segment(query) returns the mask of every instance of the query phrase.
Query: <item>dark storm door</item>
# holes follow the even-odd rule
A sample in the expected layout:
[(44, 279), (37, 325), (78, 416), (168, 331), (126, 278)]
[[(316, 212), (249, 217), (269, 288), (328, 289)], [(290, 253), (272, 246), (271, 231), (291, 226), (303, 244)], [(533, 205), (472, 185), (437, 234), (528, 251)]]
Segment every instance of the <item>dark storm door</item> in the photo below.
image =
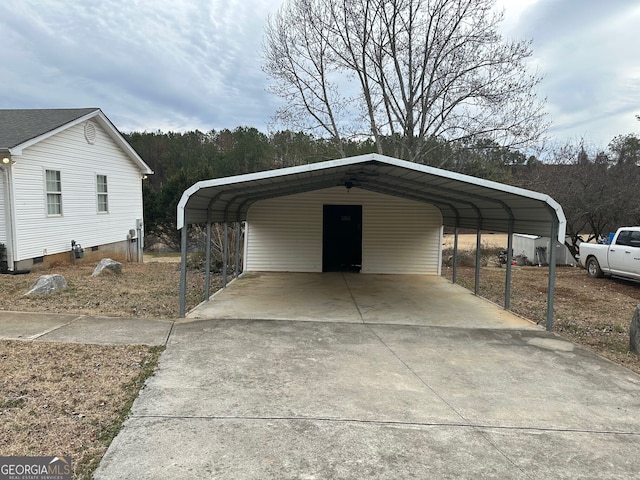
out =
[(362, 205), (323, 205), (323, 272), (338, 271), (360, 271), (362, 262)]

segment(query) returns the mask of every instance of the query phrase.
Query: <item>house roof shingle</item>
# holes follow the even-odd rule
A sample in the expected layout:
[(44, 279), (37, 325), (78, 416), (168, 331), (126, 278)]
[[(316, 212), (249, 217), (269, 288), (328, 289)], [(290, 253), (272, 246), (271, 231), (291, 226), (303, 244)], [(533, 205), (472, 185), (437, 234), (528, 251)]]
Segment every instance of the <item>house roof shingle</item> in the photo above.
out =
[(99, 109), (97, 108), (77, 108), (75, 109), (0, 109), (0, 149), (8, 149), (13, 148), (23, 143), (53, 130)]
[(83, 121), (84, 118), (94, 120), (100, 125), (116, 144), (125, 152), (138, 167), (143, 175), (154, 173), (99, 108), (76, 108), (74, 109), (0, 109), (0, 151), (7, 151), (12, 155), (21, 155), (23, 149), (70, 126)]

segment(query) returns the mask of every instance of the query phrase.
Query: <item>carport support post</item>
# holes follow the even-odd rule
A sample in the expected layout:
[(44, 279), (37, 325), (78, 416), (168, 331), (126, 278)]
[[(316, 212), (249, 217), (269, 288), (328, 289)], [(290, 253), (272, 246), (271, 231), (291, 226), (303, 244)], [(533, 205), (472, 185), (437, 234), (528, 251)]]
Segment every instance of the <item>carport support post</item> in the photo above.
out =
[(481, 249), (481, 230), (482, 226), (481, 222), (477, 230), (476, 251), (475, 271), (474, 288), (474, 294), (478, 295), (479, 291), (480, 273)]
[(457, 279), (457, 275), (458, 247), (458, 239), (459, 229), (457, 225), (456, 225), (454, 233), (454, 241), (453, 256), (453, 260), (452, 283), (456, 283)]
[(205, 274), (205, 290), (204, 299), (205, 301), (209, 300), (210, 294), (210, 277), (211, 255), (211, 241), (212, 227), (211, 222), (210, 220), (207, 221), (206, 238), (206, 254), (205, 267), (206, 265)]
[(241, 222), (237, 221), (235, 225), (236, 234), (235, 251), (235, 261), (234, 274), (236, 278), (239, 276), (240, 262), (241, 232), (242, 234)]
[(558, 221), (555, 217), (552, 222), (552, 226), (550, 243), (549, 268), (548, 298), (547, 301), (548, 305), (547, 314), (546, 330), (551, 331), (553, 327), (553, 318), (554, 296), (555, 284), (556, 266), (557, 248), (556, 248), (559, 226)]
[(227, 285), (227, 274), (228, 252), (228, 223), (226, 220), (224, 223), (223, 253), (223, 257), (222, 261), (223, 263), (222, 268), (223, 266), (222, 277), (222, 286), (224, 289)]
[(179, 317), (184, 319), (186, 311), (186, 267), (187, 245), (187, 226), (186, 221), (181, 230), (181, 263), (180, 286), (180, 296)]
[(505, 293), (504, 306), (505, 310), (510, 310), (511, 283), (512, 279), (512, 262), (513, 236), (514, 230), (513, 219), (510, 219), (508, 227), (507, 259), (506, 269), (505, 288)]

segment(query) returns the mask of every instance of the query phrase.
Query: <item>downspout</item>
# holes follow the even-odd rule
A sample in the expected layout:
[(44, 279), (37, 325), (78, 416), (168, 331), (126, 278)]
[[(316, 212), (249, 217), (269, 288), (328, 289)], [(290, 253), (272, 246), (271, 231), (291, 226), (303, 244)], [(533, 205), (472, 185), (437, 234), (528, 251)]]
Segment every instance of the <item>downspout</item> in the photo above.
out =
[(137, 263), (143, 263), (144, 239), (144, 227), (143, 218), (137, 218), (136, 220), (137, 252)]

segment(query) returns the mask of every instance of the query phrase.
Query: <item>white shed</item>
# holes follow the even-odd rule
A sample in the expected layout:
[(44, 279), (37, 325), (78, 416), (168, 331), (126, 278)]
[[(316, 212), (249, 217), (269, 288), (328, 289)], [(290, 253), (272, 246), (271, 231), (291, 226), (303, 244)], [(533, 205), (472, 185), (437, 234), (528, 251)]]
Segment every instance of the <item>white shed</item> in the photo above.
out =
[[(135, 260), (141, 255), (143, 219), (142, 180), (147, 175), (153, 173), (102, 112), (96, 108), (58, 109), (0, 110), (0, 243), (6, 245), (6, 263), (9, 270), (31, 269), (37, 263), (47, 264), (58, 261), (84, 261), (106, 257)], [(72, 253), (72, 243), (76, 243), (76, 254)]]
[[(550, 237), (524, 234), (513, 234), (513, 252), (514, 256), (524, 256), (529, 263), (536, 265), (547, 265), (550, 257), (551, 240)], [(575, 260), (565, 245), (559, 242), (554, 241), (556, 252), (556, 265), (576, 265)]]

